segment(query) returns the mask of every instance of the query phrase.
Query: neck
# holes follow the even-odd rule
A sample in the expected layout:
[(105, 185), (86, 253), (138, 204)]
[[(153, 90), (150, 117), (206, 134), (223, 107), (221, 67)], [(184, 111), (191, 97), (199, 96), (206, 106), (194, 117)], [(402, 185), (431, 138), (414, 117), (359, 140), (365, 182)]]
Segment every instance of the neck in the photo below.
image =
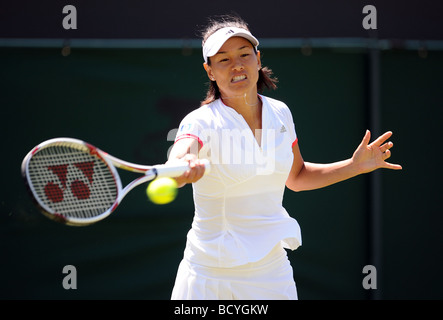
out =
[(253, 95), (249, 95), (245, 92), (243, 95), (233, 96), (229, 96), (221, 95), (221, 99), (225, 105), (231, 107), (239, 113), (244, 116), (249, 116), (253, 114), (258, 110), (261, 110), (261, 101), (256, 91)]
[[(249, 126), (252, 132), (256, 133), (256, 130), (262, 129), (262, 102), (256, 92), (253, 98), (246, 95), (237, 97), (228, 97), (228, 98), (221, 96), (223, 103), (227, 106), (232, 108), (242, 116), (245, 120)], [(258, 143), (260, 143), (260, 137), (256, 136)]]

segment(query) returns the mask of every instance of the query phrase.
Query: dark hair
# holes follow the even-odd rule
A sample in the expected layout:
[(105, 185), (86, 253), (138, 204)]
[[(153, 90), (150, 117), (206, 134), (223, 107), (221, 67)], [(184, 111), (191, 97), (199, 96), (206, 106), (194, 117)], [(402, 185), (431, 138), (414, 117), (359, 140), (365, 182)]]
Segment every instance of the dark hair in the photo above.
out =
[[(202, 46), (210, 36), (218, 30), (225, 27), (236, 27), (245, 29), (249, 31), (248, 24), (237, 15), (225, 15), (214, 17), (209, 19), (209, 22), (202, 32)], [(262, 67), (259, 71), (259, 78), (257, 82), (257, 90), (261, 93), (265, 89), (270, 89), (275, 90), (277, 87), (277, 78), (272, 77), (273, 73), (272, 70), (267, 67)], [(201, 105), (209, 104), (219, 98), (220, 98), (220, 92), (216, 81), (209, 81), (208, 89), (205, 100), (201, 102)], [(208, 65), (210, 65), (210, 59), (208, 56)], [(254, 52), (257, 53), (255, 47), (254, 48)]]

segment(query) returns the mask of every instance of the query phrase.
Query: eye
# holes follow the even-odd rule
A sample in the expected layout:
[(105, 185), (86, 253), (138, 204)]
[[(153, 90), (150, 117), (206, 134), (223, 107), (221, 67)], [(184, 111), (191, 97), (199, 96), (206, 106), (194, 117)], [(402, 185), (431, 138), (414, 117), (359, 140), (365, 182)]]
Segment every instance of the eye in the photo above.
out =
[(244, 53), (246, 54), (242, 54), (241, 57), (246, 57), (250, 55), (249, 53)]
[(219, 62), (225, 62), (229, 60), (226, 58), (219, 60)]

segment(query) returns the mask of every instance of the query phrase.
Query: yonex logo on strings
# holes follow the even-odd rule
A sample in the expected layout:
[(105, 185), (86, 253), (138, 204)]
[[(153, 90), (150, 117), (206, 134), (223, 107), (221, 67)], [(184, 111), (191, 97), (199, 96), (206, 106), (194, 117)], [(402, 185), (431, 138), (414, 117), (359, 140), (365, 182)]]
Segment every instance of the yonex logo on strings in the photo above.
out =
[[(47, 169), (51, 171), (59, 178), (60, 184), (54, 183), (53, 181), (49, 181), (44, 188), (45, 194), (51, 202), (56, 203), (63, 201), (64, 197), (64, 194), (68, 187), (67, 179), (68, 175), (68, 169), (73, 166), (82, 172), (84, 176), (88, 179), (90, 186), (93, 182), (94, 164), (93, 160), (88, 162), (74, 163), (70, 166), (69, 164), (50, 166), (49, 165)], [(70, 183), (69, 188), (74, 196), (78, 199), (81, 200), (89, 199), (90, 193), (90, 189), (88, 185), (84, 182), (78, 179), (76, 179)]]

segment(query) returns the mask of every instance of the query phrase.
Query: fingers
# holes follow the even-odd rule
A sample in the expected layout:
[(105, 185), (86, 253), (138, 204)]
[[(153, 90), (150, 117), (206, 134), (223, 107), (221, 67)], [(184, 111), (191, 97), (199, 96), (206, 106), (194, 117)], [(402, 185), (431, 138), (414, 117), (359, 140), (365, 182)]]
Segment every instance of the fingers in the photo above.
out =
[(390, 150), (386, 150), (383, 154), (383, 155), (384, 160), (388, 160), (386, 159), (390, 158), (391, 154)]
[(385, 133), (372, 142), (371, 145), (379, 147), (389, 138), (391, 137), (393, 133), (390, 131), (389, 131)]
[(180, 188), (187, 184), (197, 182), (204, 175), (205, 171), (205, 164), (202, 160), (198, 159), (195, 154), (187, 154), (182, 157), (168, 160), (168, 163), (171, 163), (175, 161), (182, 163), (183, 161), (188, 162), (189, 168), (187, 171), (180, 176), (174, 178)]
[(371, 134), (369, 130), (366, 130), (366, 132), (364, 136), (360, 145), (361, 146), (367, 146), (369, 143), (371, 136)]
[(385, 161), (385, 165), (384, 168), (396, 170), (402, 170), (402, 166), (398, 164), (393, 164), (386, 162)]
[[(394, 164), (386, 162), (386, 160), (390, 158), (392, 154), (390, 150), (393, 146), (393, 143), (390, 141), (380, 146), (379, 149), (380, 150), (382, 154), (382, 158), (384, 162), (384, 163), (383, 167), (389, 169), (398, 170), (402, 170), (402, 166), (398, 164)], [(374, 140), (375, 145), (381, 142), (382, 143), (391, 136), (392, 136), (392, 132), (388, 132), (383, 135), (379, 137), (375, 142)]]
[[(393, 132), (389, 131), (383, 134), (373, 141), (369, 146), (373, 150), (377, 148), (380, 152), (381, 154), (381, 158), (382, 162), (381, 167), (389, 169), (397, 170), (401, 170), (402, 166), (398, 164), (394, 164), (386, 162), (386, 160), (390, 158), (392, 154), (390, 150), (393, 146), (393, 142), (390, 141), (385, 143), (385, 141), (389, 139), (392, 136)], [(368, 136), (368, 130), (361, 144), (365, 143), (369, 143)]]
[(393, 146), (393, 144), (390, 140), (390, 142), (388, 142), (381, 146), (379, 148), (382, 153), (385, 153), (390, 150)]
[(203, 163), (193, 155), (189, 154), (182, 159), (188, 162), (189, 164), (190, 169), (184, 173), (182, 177), (185, 183), (192, 183), (196, 182), (203, 176), (205, 171), (205, 167)]
[[(386, 160), (391, 157), (391, 152), (388, 148), (382, 155), (383, 160), (384, 160), (384, 165), (383, 167), (388, 169), (401, 170), (402, 168), (402, 166), (401, 165), (389, 163), (385, 161)], [(394, 144), (390, 143), (390, 147), (392, 147), (392, 145)]]

